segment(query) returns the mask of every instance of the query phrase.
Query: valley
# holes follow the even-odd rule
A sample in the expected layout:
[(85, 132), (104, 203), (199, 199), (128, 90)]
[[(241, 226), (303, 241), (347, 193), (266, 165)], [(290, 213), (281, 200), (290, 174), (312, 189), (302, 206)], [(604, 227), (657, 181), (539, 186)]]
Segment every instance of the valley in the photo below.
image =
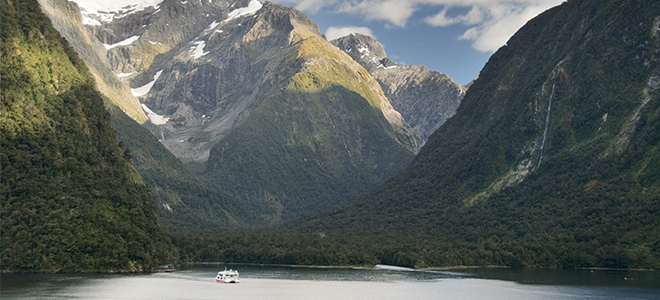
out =
[[(159, 262), (225, 262), (263, 264), (367, 266), (385, 264), (417, 268), (487, 265), (552, 268), (660, 268), (660, 4), (653, 1), (570, 0), (533, 18), (496, 51), (468, 89), (441, 72), (393, 61), (376, 39), (356, 32), (329, 42), (312, 19), (295, 8), (254, 0), (146, 1), (119, 9), (97, 6), (105, 2), (53, 0), (1, 0), (3, 16), (12, 29), (3, 30), (3, 56), (13, 58), (2, 62), (2, 202), (3, 270), (62, 272), (100, 269), (139, 271)], [(63, 248), (88, 258), (81, 262), (67, 257)], [(111, 253), (98, 254), (99, 246), (113, 244)]]

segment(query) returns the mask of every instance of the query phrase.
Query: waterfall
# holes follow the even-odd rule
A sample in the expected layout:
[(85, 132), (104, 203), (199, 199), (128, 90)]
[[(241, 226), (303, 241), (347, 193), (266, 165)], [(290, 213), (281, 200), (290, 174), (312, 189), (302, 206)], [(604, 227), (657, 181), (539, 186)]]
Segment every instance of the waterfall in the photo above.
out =
[(552, 89), (550, 97), (546, 115), (545, 126), (543, 134), (543, 137), (541, 142), (539, 159), (536, 168), (540, 167), (542, 160), (543, 156), (544, 146), (547, 136), (549, 126), (551, 111), (551, 106), (555, 89), (555, 84), (553, 83)]

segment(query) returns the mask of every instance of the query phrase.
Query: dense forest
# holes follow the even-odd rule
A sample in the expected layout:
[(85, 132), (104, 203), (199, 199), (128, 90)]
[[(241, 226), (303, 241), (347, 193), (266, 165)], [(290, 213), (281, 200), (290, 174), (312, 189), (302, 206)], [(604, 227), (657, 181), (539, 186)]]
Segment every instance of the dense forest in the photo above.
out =
[(496, 265), (575, 268), (579, 267), (660, 268), (660, 47), (660, 5), (657, 1), (577, 0), (567, 2), (540, 15), (529, 22), (492, 56), (466, 95), (456, 115), (433, 134), (409, 167), (377, 189), (334, 211), (307, 217), (264, 231), (246, 231), (204, 236), (202, 244), (182, 233), (172, 233), (173, 242), (181, 248), (182, 259), (306, 264), (313, 260), (323, 264), (372, 264), (376, 262), (408, 266)]
[(0, 6), (2, 23), (0, 75), (1, 79), (1, 146), (0, 159), (2, 168), (0, 202), (2, 250), (1, 261), (3, 272), (141, 271), (160, 264), (175, 262), (177, 258), (176, 249), (160, 229), (155, 212), (155, 202), (147, 187), (130, 163), (130, 151), (123, 145), (118, 143), (102, 98), (86, 66), (53, 27), (35, 0), (2, 0)]
[(201, 176), (190, 170), (178, 159), (162, 145), (152, 133), (129, 117), (116, 107), (111, 107), (112, 125), (117, 133), (117, 138), (129, 149), (133, 164), (149, 187), (152, 195), (156, 198), (158, 205), (158, 218), (164, 229), (168, 231), (178, 228), (215, 229), (219, 228), (228, 229), (244, 226), (264, 224), (264, 220), (257, 218), (255, 206), (238, 199), (223, 191), (223, 183)]

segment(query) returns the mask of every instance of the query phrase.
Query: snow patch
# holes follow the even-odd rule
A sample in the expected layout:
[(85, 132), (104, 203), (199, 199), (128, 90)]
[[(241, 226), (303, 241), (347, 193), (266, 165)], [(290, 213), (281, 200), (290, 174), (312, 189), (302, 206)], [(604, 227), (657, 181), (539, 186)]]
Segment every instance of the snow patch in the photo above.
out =
[(249, 16), (253, 15), (259, 10), (263, 7), (263, 5), (260, 1), (256, 0), (251, 0), (247, 7), (236, 9), (229, 13), (227, 18), (225, 21), (229, 22), (231, 20), (245, 16)]
[(141, 37), (139, 36), (133, 36), (117, 43), (111, 45), (105, 44), (102, 45), (108, 50), (120, 46), (124, 46), (129, 45), (136, 41)]
[(158, 42), (149, 41), (150, 44), (155, 45), (155, 44), (162, 45), (162, 43)]
[(382, 67), (386, 70), (395, 68), (399, 67), (395, 65), (394, 66), (386, 67)]
[(101, 26), (101, 23), (98, 21), (94, 19), (90, 18), (86, 16), (84, 16), (83, 15), (82, 20), (83, 25), (100, 26)]
[(360, 57), (361, 59), (364, 58), (366, 56), (370, 55), (370, 52), (368, 47), (364, 46), (363, 46), (359, 48), (358, 47), (358, 51), (362, 54), (364, 54)]
[[(103, 22), (112, 22), (113, 19), (125, 17), (125, 16), (145, 9), (149, 7), (154, 7), (157, 9), (160, 4), (164, 0), (69, 0), (76, 3), (80, 8), (83, 15), (83, 23), (85, 16), (96, 16)], [(94, 24), (86, 24), (90, 26)]]
[(215, 28), (215, 27), (221, 23), (214, 21), (209, 25), (210, 26), (206, 29), (209, 30), (211, 30)]
[(155, 113), (144, 104), (140, 104), (152, 123), (156, 125), (163, 125), (167, 123), (170, 118), (168, 117), (164, 117)]
[(115, 73), (116, 77), (121, 78), (130, 76), (136, 73), (137, 72), (132, 72), (130, 73), (122, 73), (116, 74)]
[(203, 41), (198, 41), (193, 43), (197, 46), (192, 46), (190, 51), (194, 52), (191, 55), (192, 58), (197, 59), (209, 53), (208, 51), (204, 52), (205, 42)]
[(164, 70), (160, 70), (154, 75), (153, 80), (145, 85), (142, 86), (135, 89), (131, 89), (132, 94), (136, 97), (139, 97), (144, 95), (148, 93), (153, 86), (155, 82), (159, 77), (163, 71)]

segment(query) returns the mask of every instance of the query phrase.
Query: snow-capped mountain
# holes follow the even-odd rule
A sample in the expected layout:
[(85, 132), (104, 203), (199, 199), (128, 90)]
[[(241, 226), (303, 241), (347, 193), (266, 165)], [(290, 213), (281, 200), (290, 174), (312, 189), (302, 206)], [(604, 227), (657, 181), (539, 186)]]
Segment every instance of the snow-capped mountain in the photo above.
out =
[[(78, 24), (84, 24), (84, 32), (91, 38), (96, 53), (104, 53), (105, 67), (115, 80), (130, 84), (131, 97), (139, 99), (139, 104), (149, 121), (144, 124), (175, 156), (206, 163), (206, 177), (222, 183), (223, 188), (232, 195), (251, 203), (262, 203), (260, 215), (270, 223), (336, 207), (373, 188), (393, 175), (410, 161), (423, 142), (388, 101), (378, 83), (363, 67), (342, 51), (324, 39), (316, 23), (299, 11), (269, 2), (262, 3), (256, 0), (223, 1), (191, 0), (166, 0), (157, 3), (102, 10), (92, 6), (81, 13), (75, 5), (68, 3)], [(75, 49), (85, 57), (87, 43)]]

